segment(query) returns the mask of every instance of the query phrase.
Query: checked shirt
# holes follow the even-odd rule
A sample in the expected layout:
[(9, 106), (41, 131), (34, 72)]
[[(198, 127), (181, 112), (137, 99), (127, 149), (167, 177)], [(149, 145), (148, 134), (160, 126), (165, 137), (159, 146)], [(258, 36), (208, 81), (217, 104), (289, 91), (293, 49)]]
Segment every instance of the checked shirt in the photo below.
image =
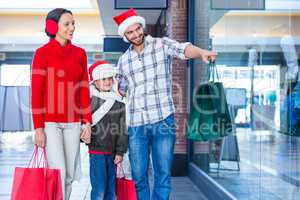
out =
[(148, 35), (145, 38), (143, 53), (138, 53), (134, 50), (132, 44), (128, 49), (119, 59), (117, 67), (119, 71), (121, 85), (125, 85), (128, 90), (127, 121), (128, 126), (137, 126), (155, 123), (161, 121), (171, 114), (175, 112), (175, 109), (172, 97), (172, 68), (171, 61), (173, 56), (180, 59), (187, 59), (184, 54), (185, 48), (191, 43), (180, 43), (166, 37), (162, 38), (154, 38)]

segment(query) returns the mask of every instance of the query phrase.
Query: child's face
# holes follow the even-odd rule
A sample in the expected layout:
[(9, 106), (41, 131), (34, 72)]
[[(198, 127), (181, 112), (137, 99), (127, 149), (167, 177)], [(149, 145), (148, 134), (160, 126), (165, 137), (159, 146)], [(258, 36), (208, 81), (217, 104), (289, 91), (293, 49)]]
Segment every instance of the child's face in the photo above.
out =
[(106, 92), (111, 91), (113, 86), (113, 77), (109, 77), (109, 78), (100, 79), (95, 81), (95, 84), (98, 90)]

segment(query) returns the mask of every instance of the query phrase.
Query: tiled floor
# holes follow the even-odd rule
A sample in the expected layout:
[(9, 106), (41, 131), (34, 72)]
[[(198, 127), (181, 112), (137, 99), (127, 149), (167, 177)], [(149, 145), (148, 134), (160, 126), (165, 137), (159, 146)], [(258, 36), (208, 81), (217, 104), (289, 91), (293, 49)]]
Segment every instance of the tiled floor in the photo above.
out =
[[(221, 170), (219, 173), (210, 173), (211, 176), (238, 199), (245, 200), (296, 200), (300, 199), (300, 138), (292, 138), (275, 132), (265, 131), (252, 131), (249, 129), (238, 129), (237, 133), (240, 152), (241, 162), (240, 164), (241, 168), (241, 172)], [(228, 169), (232, 168), (236, 168), (236, 164), (231, 162), (222, 162), (223, 167)]]
[[(0, 200), (8, 200), (10, 195), (12, 182), (13, 171), (15, 166), (25, 166), (28, 162), (31, 155), (33, 146), (32, 144), (31, 133), (24, 133), (5, 134), (4, 138), (2, 133), (0, 136), (0, 141), (3, 143), (0, 143)], [(202, 195), (198, 188), (186, 177), (172, 177), (172, 184), (173, 188), (171, 196), (171, 200), (200, 200), (205, 199)], [(82, 145), (81, 151), (82, 171), (82, 178), (80, 182), (75, 182), (73, 185), (73, 190), (71, 200), (90, 200), (90, 191), (88, 164), (89, 166), (86, 146)], [(126, 173), (130, 171), (129, 167), (125, 164), (126, 165), (125, 169)]]
[[(240, 166), (242, 171), (228, 171), (222, 170), (218, 173), (213, 172), (209, 174), (239, 200), (298, 200), (300, 196), (300, 138), (291, 138), (274, 132), (262, 131), (253, 132), (248, 129), (238, 129), (238, 138), (241, 161)], [(15, 166), (24, 166), (28, 161), (32, 151), (31, 133), (20, 133), (16, 134), (5, 134), (6, 136), (1, 138), (0, 149), (0, 200), (8, 200), (11, 189), (12, 177), (13, 171)], [(198, 200), (205, 199), (200, 192), (187, 177), (172, 178), (173, 191), (171, 199), (176, 200)], [(81, 181), (74, 183), (71, 200), (80, 200), (89, 199), (90, 186), (88, 176), (88, 157), (86, 153), (86, 148), (83, 144), (81, 153), (82, 159), (83, 177)], [(236, 163), (230, 162), (222, 162), (222, 167), (227, 169), (236, 168)], [(129, 172), (128, 164), (125, 170)]]

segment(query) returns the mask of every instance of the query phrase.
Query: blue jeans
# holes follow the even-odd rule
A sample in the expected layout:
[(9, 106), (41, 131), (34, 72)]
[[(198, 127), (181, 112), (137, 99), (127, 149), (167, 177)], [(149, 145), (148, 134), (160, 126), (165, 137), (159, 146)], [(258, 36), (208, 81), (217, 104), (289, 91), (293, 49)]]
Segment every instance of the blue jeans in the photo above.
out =
[(115, 188), (116, 176), (116, 171), (114, 163), (112, 156), (108, 155), (104, 155), (90, 154), (90, 180), (92, 188), (91, 195), (91, 200), (115, 200), (116, 198)]
[(151, 149), (154, 174), (154, 186), (152, 194), (152, 200), (168, 200), (171, 192), (171, 177), (170, 173), (172, 165), (174, 146), (176, 139), (176, 132), (174, 120), (174, 113), (162, 121), (152, 124), (134, 127), (129, 127), (128, 131), (129, 137), (129, 156), (132, 169), (132, 175), (135, 182), (137, 195), (139, 200), (150, 200), (150, 192), (148, 178), (148, 174), (149, 154)]
[(294, 97), (295, 95), (294, 99), (295, 103), (294, 101), (294, 107), (299, 110), (300, 110), (300, 82), (298, 81), (293, 91)]

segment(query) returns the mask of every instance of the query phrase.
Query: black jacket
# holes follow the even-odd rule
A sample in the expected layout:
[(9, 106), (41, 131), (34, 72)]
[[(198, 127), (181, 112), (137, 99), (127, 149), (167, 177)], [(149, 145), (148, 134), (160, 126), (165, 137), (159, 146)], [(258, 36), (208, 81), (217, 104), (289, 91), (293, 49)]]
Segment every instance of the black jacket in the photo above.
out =
[[(125, 104), (117, 101), (115, 102), (110, 110), (96, 125), (92, 126), (92, 131), (91, 142), (89, 145), (89, 150), (94, 150), (98, 151), (111, 153), (114, 155), (119, 154), (117, 155), (122, 155), (127, 152), (128, 142), (128, 138), (126, 122), (125, 109)], [(105, 102), (105, 100), (94, 96), (93, 95), (91, 100), (92, 114)]]

